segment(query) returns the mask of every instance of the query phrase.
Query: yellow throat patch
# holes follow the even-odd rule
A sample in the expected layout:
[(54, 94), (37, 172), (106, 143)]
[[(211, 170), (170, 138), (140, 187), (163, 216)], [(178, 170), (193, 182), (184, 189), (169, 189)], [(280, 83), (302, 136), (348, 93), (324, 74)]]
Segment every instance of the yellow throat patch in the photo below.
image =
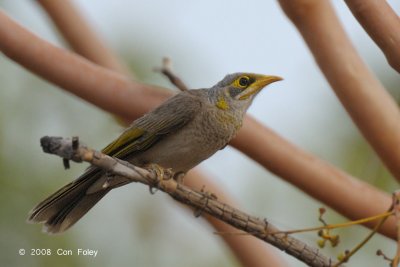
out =
[(226, 110), (229, 108), (229, 104), (227, 102), (223, 97), (219, 97), (217, 101), (216, 105), (219, 109)]

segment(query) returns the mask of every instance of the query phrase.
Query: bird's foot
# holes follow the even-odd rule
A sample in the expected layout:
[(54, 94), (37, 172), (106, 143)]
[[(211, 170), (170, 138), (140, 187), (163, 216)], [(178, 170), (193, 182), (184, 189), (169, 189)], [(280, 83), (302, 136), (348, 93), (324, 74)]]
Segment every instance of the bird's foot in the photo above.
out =
[(203, 196), (205, 198), (214, 199), (212, 200), (216, 200), (219, 198), (216, 196), (217, 195), (213, 193), (205, 190), (205, 186), (203, 184), (203, 186), (200, 191), (200, 192)]
[(200, 191), (201, 196), (202, 195), (203, 204), (202, 207), (200, 207), (194, 210), (194, 216), (197, 217), (201, 216), (204, 211), (207, 207), (209, 200), (216, 200), (219, 198), (213, 193), (205, 190), (205, 186), (204, 185)]
[(168, 168), (164, 168), (161, 166), (157, 164), (153, 163), (146, 165), (146, 169), (147, 169), (154, 174), (155, 178), (149, 185), (149, 190), (151, 194), (153, 194), (158, 190), (152, 190), (155, 188), (161, 188), (161, 187), (165, 190), (167, 182), (167, 181), (171, 180), (174, 176), (172, 169)]
[(182, 185), (184, 184), (184, 180), (186, 173), (182, 172), (177, 172), (179, 173), (175, 173), (173, 179), (174, 177), (174, 179), (178, 184), (182, 184)]

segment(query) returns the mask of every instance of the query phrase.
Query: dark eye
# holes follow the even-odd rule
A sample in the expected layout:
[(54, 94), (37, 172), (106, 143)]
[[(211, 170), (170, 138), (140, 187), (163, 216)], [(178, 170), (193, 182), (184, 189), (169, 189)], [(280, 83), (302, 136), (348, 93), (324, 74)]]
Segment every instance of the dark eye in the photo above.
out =
[(247, 87), (249, 85), (250, 81), (251, 80), (247, 77), (241, 77), (239, 80), (239, 85), (242, 87)]

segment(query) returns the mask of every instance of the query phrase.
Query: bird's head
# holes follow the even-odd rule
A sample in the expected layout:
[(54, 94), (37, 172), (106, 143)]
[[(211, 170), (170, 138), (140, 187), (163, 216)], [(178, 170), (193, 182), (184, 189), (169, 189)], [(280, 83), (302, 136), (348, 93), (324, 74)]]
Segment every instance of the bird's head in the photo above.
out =
[(250, 105), (257, 94), (266, 86), (271, 83), (282, 80), (283, 79), (277, 76), (273, 76), (249, 73), (236, 73), (228, 75), (222, 80), (212, 87), (209, 94), (213, 102), (219, 109), (226, 110), (231, 110), (245, 112)]

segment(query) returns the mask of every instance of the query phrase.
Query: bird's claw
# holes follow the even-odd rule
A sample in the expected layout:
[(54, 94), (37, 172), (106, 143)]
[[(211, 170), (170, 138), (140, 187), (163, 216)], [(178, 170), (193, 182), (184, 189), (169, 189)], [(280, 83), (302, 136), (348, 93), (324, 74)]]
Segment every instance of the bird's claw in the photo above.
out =
[(186, 173), (182, 172), (177, 172), (179, 173), (175, 173), (173, 177), (174, 177), (174, 181), (175, 179), (178, 184), (182, 184), (182, 185), (184, 184), (184, 180)]
[(216, 200), (219, 198), (215, 195), (217, 194), (211, 193), (213, 192), (207, 191), (205, 190), (205, 186), (203, 186), (200, 192), (203, 196), (203, 198), (207, 198), (209, 199)]
[(203, 212), (207, 206), (210, 199), (213, 200), (217, 200), (218, 198), (214, 193), (207, 191), (205, 191), (205, 187), (204, 185), (200, 191), (200, 192), (204, 201), (203, 205), (202, 206), (194, 210), (194, 216), (197, 217), (201, 216)]
[(112, 183), (113, 179), (114, 181), (115, 175), (108, 173), (106, 173), (106, 179), (103, 184), (102, 187), (104, 189), (109, 188)]
[[(148, 165), (147, 168), (150, 172), (152, 172), (155, 178), (149, 185), (149, 190), (151, 194), (155, 194), (157, 192), (157, 188), (159, 187), (160, 182), (171, 179), (173, 176), (174, 175), (172, 169), (170, 168), (164, 168), (157, 164), (153, 163), (152, 163)], [(155, 188), (156, 188), (156, 190), (152, 190)]]

